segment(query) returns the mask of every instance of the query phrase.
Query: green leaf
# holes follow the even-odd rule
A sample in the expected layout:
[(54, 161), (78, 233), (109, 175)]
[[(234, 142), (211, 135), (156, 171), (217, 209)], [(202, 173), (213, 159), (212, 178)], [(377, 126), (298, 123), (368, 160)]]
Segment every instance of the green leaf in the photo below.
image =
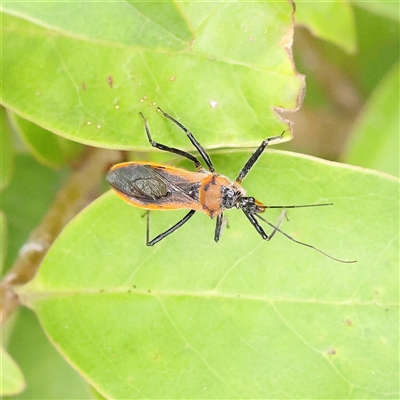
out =
[(24, 389), (25, 385), (24, 378), (22, 373), (19, 367), (6, 351), (2, 348), (0, 349), (1, 367), (0, 396), (14, 395), (20, 392)]
[(100, 400), (104, 400), (107, 399), (103, 396), (92, 387), (90, 387), (90, 392), (92, 400), (93, 399)]
[[(353, 73), (356, 77), (357, 86), (361, 88), (364, 93), (372, 93), (383, 78), (395, 65), (399, 63), (399, 53), (392, 49), (398, 49), (400, 45), (400, 35), (397, 34), (400, 29), (399, 21), (395, 19), (389, 19), (376, 14), (372, 14), (363, 7), (358, 7), (354, 9), (357, 20), (357, 30), (359, 46), (358, 45), (359, 53), (356, 59), (350, 61), (358, 67)], [(347, 69), (351, 71), (351, 65), (346, 63)]]
[(357, 44), (356, 39), (356, 31), (354, 18), (352, 9), (349, 3), (342, 1), (315, 1), (311, 2), (302, 0), (296, 0), (296, 13), (295, 17), (296, 23), (306, 26), (314, 35), (322, 39), (329, 41), (342, 48), (349, 53), (355, 53)]
[(14, 152), (12, 146), (12, 136), (11, 132), (10, 127), (7, 121), (7, 116), (5, 111), (2, 107), (0, 115), (1, 119), (0, 143), (1, 147), (0, 172), (0, 190), (4, 190), (4, 189), (9, 183), (11, 179), (13, 162)]
[[(354, 264), (338, 263), (313, 250), (292, 242), (278, 233), (271, 242), (264, 242), (239, 210), (228, 211), (229, 225), (218, 244), (213, 241), (214, 221), (199, 213), (181, 228), (153, 247), (145, 247), (146, 218), (142, 218), (143, 211), (127, 204), (110, 191), (98, 199), (67, 226), (50, 250), (34, 280), (19, 291), (20, 298), (36, 312), (44, 329), (57, 347), (71, 363), (104, 397), (111, 398), (347, 398), (398, 398), (399, 247), (398, 180), (370, 171), (283, 152), (270, 152), (261, 158), (244, 182), (249, 194), (270, 205), (284, 205), (334, 202), (334, 206), (289, 210), (289, 221), (283, 221), (281, 229), (296, 239), (313, 245), (335, 257), (359, 261)], [(217, 170), (234, 177), (249, 156), (247, 152), (229, 151), (212, 156)], [(155, 236), (176, 222), (184, 212), (152, 212), (151, 236)], [(267, 210), (265, 217), (274, 224), (277, 220), (280, 210)]]
[(400, 19), (399, 7), (398, 3), (391, 0), (382, 0), (378, 2), (374, 2), (364, 1), (366, 2), (352, 1), (352, 3), (357, 7), (362, 8), (376, 15), (395, 20), (395, 21), (399, 21)]
[(24, 399), (28, 400), (37, 399), (87, 399), (92, 398), (89, 394), (87, 385), (77, 372), (72, 369), (61, 355), (57, 351), (47, 338), (34, 313), (22, 306), (17, 314), (12, 329), (12, 334), (8, 340), (7, 349), (13, 357), (18, 363), (24, 374), (26, 382), (26, 387), (24, 391), (15, 398), (20, 399)]
[(13, 124), (14, 129), (18, 132), (20, 136), (35, 158), (40, 162), (51, 167), (60, 167), (65, 165), (77, 158), (78, 154), (82, 151), (82, 145), (54, 135), (50, 132), (10, 112), (10, 118)]
[(399, 134), (400, 130), (399, 121), (399, 63), (392, 68), (372, 94), (360, 115), (358, 120), (353, 128), (351, 141), (348, 146), (347, 154), (343, 159), (352, 164), (375, 169), (397, 176), (400, 174), (399, 165)]
[[(303, 79), (295, 73), (289, 54), (292, 37), (292, 8), (288, 2), (200, 3), (148, 2), (86, 3), (54, 2), (15, 2), (3, 4), (3, 74), (8, 78), (2, 82), (3, 103), (20, 116), (48, 130), (75, 141), (98, 146), (123, 149), (148, 147), (138, 112), (142, 110), (160, 136), (165, 138), (166, 122), (155, 115), (156, 104), (174, 115), (185, 115), (185, 123), (196, 131), (202, 130), (204, 147), (217, 147), (228, 145), (255, 145), (267, 136), (277, 134), (287, 127), (277, 116), (272, 106), (281, 109), (295, 109), (298, 105)], [(187, 146), (186, 137), (178, 137), (173, 144), (177, 147)]]

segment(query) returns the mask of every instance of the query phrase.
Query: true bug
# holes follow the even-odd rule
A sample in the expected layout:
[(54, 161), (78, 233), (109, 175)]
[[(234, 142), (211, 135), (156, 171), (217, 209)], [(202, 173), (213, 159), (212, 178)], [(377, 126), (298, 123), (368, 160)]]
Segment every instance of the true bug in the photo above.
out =
[[(309, 247), (337, 261), (348, 263), (355, 261), (342, 261), (327, 254), (311, 245), (296, 240), (281, 230), (279, 226), (286, 215), (285, 209), (290, 208), (324, 206), (332, 204), (295, 205), (287, 206), (266, 206), (253, 197), (247, 196), (246, 191), (242, 188), (241, 183), (270, 142), (282, 140), (283, 134), (265, 139), (244, 165), (234, 182), (222, 175), (216, 173), (209, 155), (188, 129), (175, 119), (158, 107), (157, 110), (166, 118), (183, 130), (206, 164), (208, 171), (203, 168), (198, 158), (188, 152), (153, 141), (146, 118), (140, 113), (143, 119), (146, 134), (150, 144), (158, 149), (182, 156), (193, 162), (197, 172), (193, 172), (163, 164), (151, 162), (127, 162), (114, 165), (107, 173), (106, 178), (118, 196), (127, 202), (139, 208), (147, 209), (147, 219), (146, 242), (147, 246), (153, 246), (182, 226), (198, 211), (203, 212), (212, 218), (216, 218), (216, 225), (214, 237), (215, 242), (219, 241), (222, 231), (224, 219), (223, 214), (225, 210), (234, 208), (241, 209), (263, 240), (270, 241), (277, 231), (296, 243)], [(149, 211), (154, 210), (176, 210), (185, 208), (190, 210), (181, 220), (164, 232), (150, 240), (149, 225)], [(283, 210), (276, 225), (269, 222), (258, 214), (265, 212), (266, 208), (279, 208)], [(257, 219), (261, 220), (272, 227), (272, 231), (268, 236)]]

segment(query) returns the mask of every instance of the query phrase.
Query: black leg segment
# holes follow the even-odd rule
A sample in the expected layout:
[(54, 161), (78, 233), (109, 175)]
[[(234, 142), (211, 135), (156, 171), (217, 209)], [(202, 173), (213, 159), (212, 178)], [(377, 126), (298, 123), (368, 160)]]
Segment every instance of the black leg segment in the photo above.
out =
[(282, 139), (285, 132), (284, 130), (281, 135), (268, 138), (261, 143), (261, 144), (251, 156), (242, 169), (236, 179), (236, 183), (240, 184), (245, 177), (261, 155), (270, 142), (282, 140)]
[(217, 216), (215, 232), (214, 238), (215, 242), (218, 242), (222, 233), (223, 225), (224, 220), (223, 213), (222, 213)]
[[(243, 210), (244, 213), (254, 227), (263, 239), (267, 241), (270, 241), (277, 231), (280, 231), (279, 228), (284, 218), (288, 218), (286, 216), (286, 211), (284, 210), (282, 211), (280, 216), (276, 225), (274, 225), (268, 222), (261, 217), (257, 214), (248, 213)], [(273, 229), (273, 230), (270, 235), (267, 235), (262, 227), (258, 222), (255, 217), (255, 216), (262, 219), (262, 220), (270, 225)]]
[(191, 132), (183, 125), (175, 119), (158, 107), (157, 110), (162, 113), (163, 116), (168, 119), (174, 123), (181, 129), (185, 132), (191, 142), (200, 154), (203, 159), (205, 162), (210, 172), (215, 172), (212, 162), (209, 156), (206, 151), (202, 146), (195, 138)]
[(196, 210), (191, 210), (183, 218), (174, 225), (164, 232), (160, 234), (151, 240), (150, 239), (150, 231), (149, 227), (150, 221), (150, 213), (148, 210), (147, 215), (147, 220), (146, 241), (146, 245), (148, 246), (152, 246), (154, 245), (175, 231), (183, 225), (194, 215), (195, 211)]
[(182, 150), (167, 146), (159, 143), (152, 140), (147, 120), (143, 115), (142, 113), (139, 113), (143, 119), (144, 120), (145, 130), (149, 141), (152, 146), (155, 147), (160, 150), (169, 152), (175, 154), (177, 154), (188, 159), (194, 163), (197, 170), (201, 170), (202, 168), (200, 161), (194, 156), (191, 154)]

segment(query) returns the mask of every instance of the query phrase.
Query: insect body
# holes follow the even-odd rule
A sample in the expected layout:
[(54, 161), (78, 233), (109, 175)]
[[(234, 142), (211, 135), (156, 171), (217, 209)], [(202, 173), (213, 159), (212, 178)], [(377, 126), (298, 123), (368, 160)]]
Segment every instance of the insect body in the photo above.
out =
[[(277, 231), (295, 242), (314, 249), (335, 260), (341, 261), (308, 244), (296, 240), (278, 228), (286, 215), (285, 209), (290, 208), (330, 205), (323, 204), (292, 206), (266, 206), (252, 197), (247, 196), (246, 191), (241, 187), (241, 183), (270, 142), (282, 139), (282, 135), (265, 139), (244, 165), (234, 182), (222, 175), (216, 173), (211, 160), (205, 150), (189, 130), (172, 117), (158, 108), (162, 115), (177, 125), (184, 131), (207, 165), (208, 171), (203, 168), (199, 160), (188, 152), (161, 144), (152, 140), (147, 121), (141, 113), (143, 119), (148, 140), (153, 147), (182, 156), (193, 162), (197, 172), (193, 172), (163, 164), (150, 162), (127, 162), (114, 165), (107, 174), (106, 178), (118, 196), (134, 206), (149, 210), (166, 210), (187, 209), (191, 210), (184, 217), (169, 229), (150, 240), (149, 227), (149, 213), (147, 213), (147, 245), (152, 246), (182, 226), (198, 211), (203, 212), (212, 218), (216, 218), (216, 225), (214, 239), (218, 243), (222, 232), (224, 218), (223, 214), (225, 210), (234, 208), (241, 209), (254, 227), (264, 240), (270, 240)], [(284, 209), (276, 225), (270, 223), (260, 216), (268, 208), (279, 208)], [(268, 236), (257, 220), (259, 219), (272, 227), (272, 231)]]
[(157, 163), (128, 162), (114, 165), (107, 174), (107, 179), (118, 195), (126, 201), (138, 207), (150, 210), (157, 209), (169, 210), (174, 209), (188, 209), (204, 212), (212, 218), (221, 214), (225, 208), (232, 208), (235, 204), (235, 198), (244, 196), (245, 192), (240, 186), (233, 184), (230, 180), (223, 176), (206, 172), (191, 172), (181, 169)]

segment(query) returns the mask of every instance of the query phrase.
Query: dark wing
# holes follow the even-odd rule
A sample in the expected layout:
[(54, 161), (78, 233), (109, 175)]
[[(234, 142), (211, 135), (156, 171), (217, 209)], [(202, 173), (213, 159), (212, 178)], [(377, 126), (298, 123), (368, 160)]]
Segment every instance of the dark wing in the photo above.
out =
[(201, 180), (208, 174), (192, 172), (161, 164), (152, 163), (147, 164), (137, 163), (122, 163), (115, 166), (107, 173), (106, 179), (121, 198), (136, 206), (149, 209), (179, 209), (183, 208), (201, 210), (201, 206), (198, 202), (198, 194)]
[(150, 166), (131, 163), (109, 171), (106, 176), (106, 179), (115, 190), (124, 195), (130, 198), (136, 198), (144, 200), (155, 200), (166, 196), (168, 193), (167, 185), (165, 183)]

